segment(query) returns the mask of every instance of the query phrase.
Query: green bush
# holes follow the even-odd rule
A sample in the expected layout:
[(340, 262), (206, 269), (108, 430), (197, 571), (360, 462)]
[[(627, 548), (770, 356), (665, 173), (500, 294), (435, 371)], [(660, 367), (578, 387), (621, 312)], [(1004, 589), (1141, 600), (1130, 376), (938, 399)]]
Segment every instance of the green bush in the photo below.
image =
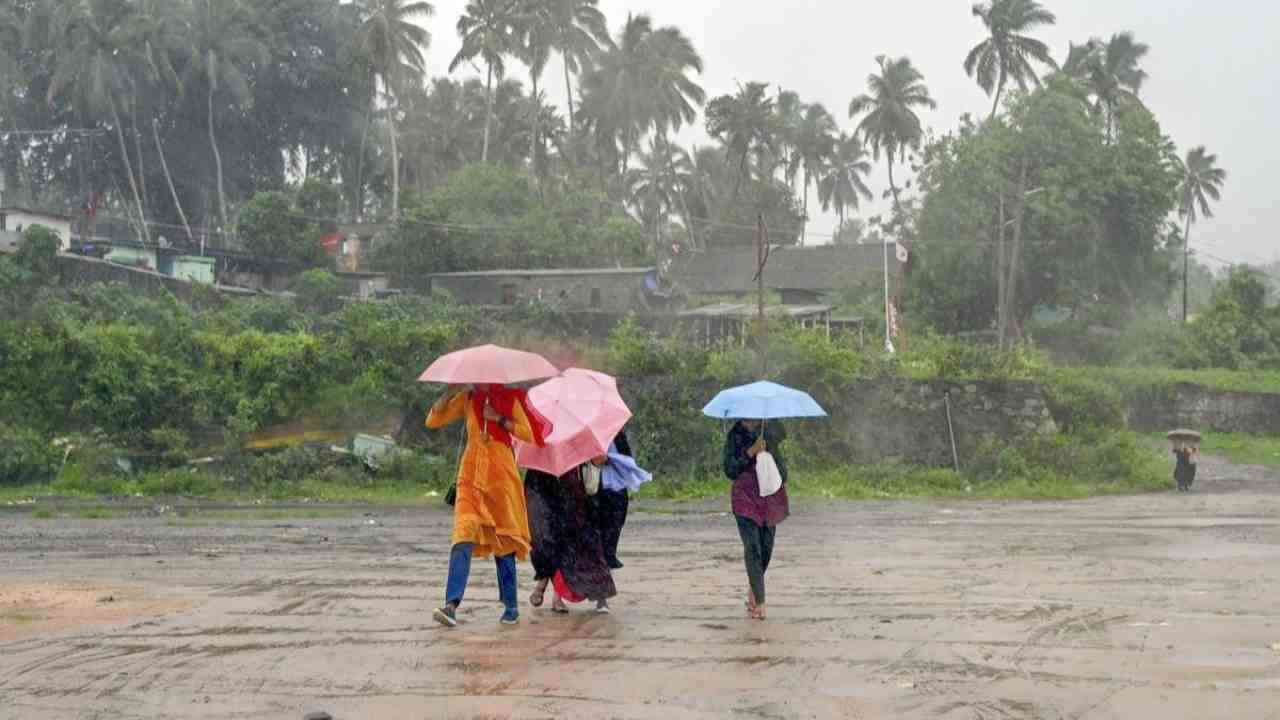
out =
[[(680, 353), (666, 342), (641, 326), (630, 316), (614, 327), (609, 336), (607, 346), (609, 371), (616, 375), (629, 378), (654, 376), (672, 372), (679, 368), (681, 361)], [(691, 349), (685, 349), (690, 352), (697, 352)]]
[(1046, 402), (1055, 422), (1065, 433), (1096, 428), (1107, 429), (1123, 429), (1126, 425), (1126, 414), (1125, 403), (1120, 393), (1111, 385), (1082, 373), (1064, 370), (1048, 373), (1044, 387)]
[(0, 486), (15, 486), (46, 483), (53, 479), (61, 462), (63, 453), (37, 432), (26, 428), (0, 424)]
[(14, 258), (17, 264), (38, 279), (45, 280), (51, 279), (57, 273), (56, 258), (62, 243), (57, 234), (46, 226), (36, 224), (28, 226), (24, 231)]
[(342, 296), (345, 290), (343, 282), (330, 271), (322, 269), (310, 269), (295, 277), (291, 287), (303, 307), (316, 312), (331, 312), (340, 306)]
[(191, 468), (171, 469), (145, 473), (135, 483), (138, 492), (146, 496), (171, 496), (204, 497), (216, 495), (223, 489), (220, 481), (205, 472)]

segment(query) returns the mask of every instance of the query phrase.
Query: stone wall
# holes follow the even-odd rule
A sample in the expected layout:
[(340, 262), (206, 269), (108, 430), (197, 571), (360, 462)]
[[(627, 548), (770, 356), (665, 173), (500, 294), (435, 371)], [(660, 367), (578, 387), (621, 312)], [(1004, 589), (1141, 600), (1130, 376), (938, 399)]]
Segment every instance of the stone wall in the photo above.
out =
[(1130, 391), (1128, 399), (1128, 418), (1131, 429), (1143, 432), (1158, 432), (1184, 427), (1204, 432), (1232, 432), (1258, 434), (1280, 434), (1280, 394), (1236, 392), (1217, 390), (1191, 384), (1180, 384), (1171, 386), (1156, 386)]
[(824, 404), (830, 414), (831, 431), (849, 455), (849, 461), (861, 464), (898, 460), (915, 464), (951, 466), (953, 462), (947, 419), (947, 402), (949, 398), (952, 424), (962, 468), (986, 436), (994, 435), (1006, 442), (1031, 434), (1057, 432), (1040, 386), (1033, 383), (917, 381), (905, 380), (870, 380), (854, 384)]
[[(151, 291), (167, 290), (182, 299), (190, 299), (193, 288), (192, 282), (161, 274), (155, 271), (118, 265), (104, 260), (76, 255), (59, 255), (57, 259), (60, 277), (63, 283), (68, 285), (87, 284), (98, 282), (127, 284), (134, 288)], [(252, 291), (216, 285), (216, 290), (225, 295), (250, 296), (257, 294)]]

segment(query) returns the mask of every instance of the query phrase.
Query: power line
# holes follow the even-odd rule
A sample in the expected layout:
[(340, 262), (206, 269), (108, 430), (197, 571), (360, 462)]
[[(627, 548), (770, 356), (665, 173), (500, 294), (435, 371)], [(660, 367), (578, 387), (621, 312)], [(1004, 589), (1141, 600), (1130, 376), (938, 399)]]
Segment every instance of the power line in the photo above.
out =
[(106, 134), (107, 130), (97, 129), (89, 129), (84, 129), (39, 130), (0, 130), (0, 135), (39, 136), (73, 135), (84, 136), (93, 136)]

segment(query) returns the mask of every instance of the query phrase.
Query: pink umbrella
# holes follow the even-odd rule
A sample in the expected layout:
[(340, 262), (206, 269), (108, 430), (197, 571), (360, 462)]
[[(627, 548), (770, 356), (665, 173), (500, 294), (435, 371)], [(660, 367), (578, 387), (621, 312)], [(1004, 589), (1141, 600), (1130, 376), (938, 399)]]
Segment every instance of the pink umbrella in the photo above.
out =
[(557, 375), (557, 369), (540, 355), (493, 345), (483, 345), (447, 354), (437, 359), (419, 376), (419, 381), (454, 384), (510, 384), (542, 379)]
[(559, 476), (579, 465), (606, 454), (614, 437), (633, 415), (618, 392), (615, 379), (602, 373), (574, 368), (537, 386), (529, 392), (530, 404), (551, 421), (554, 428), (542, 448), (518, 441), (516, 445), (517, 464)]

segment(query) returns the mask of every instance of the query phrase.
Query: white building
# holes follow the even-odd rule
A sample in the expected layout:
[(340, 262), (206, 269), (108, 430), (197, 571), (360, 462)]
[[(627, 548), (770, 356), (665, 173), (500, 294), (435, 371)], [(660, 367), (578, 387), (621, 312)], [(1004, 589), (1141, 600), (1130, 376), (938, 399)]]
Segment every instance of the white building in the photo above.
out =
[(0, 207), (0, 250), (11, 252), (16, 248), (23, 231), (31, 225), (43, 225), (56, 233), (60, 240), (59, 252), (69, 251), (71, 239), (71, 220), (69, 216), (15, 207)]

